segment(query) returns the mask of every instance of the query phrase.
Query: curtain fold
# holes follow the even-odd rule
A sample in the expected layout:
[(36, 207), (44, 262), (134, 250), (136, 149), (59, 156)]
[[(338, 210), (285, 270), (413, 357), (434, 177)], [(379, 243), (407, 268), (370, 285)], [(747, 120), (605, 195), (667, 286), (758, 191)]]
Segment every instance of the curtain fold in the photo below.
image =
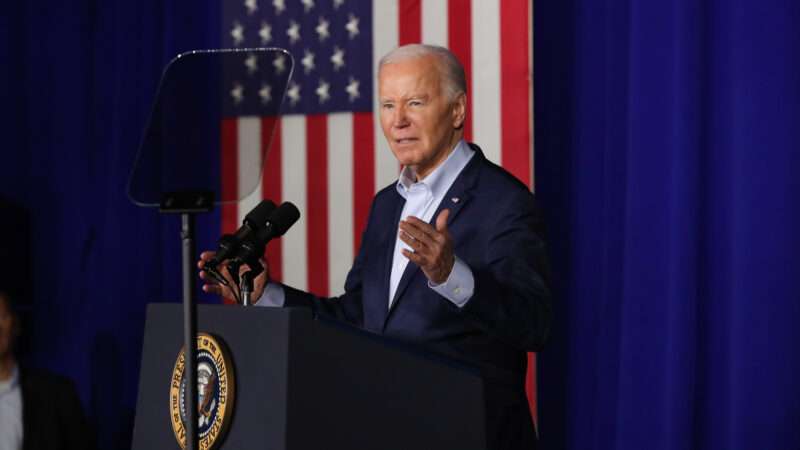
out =
[[(2, 27), (3, 78), (4, 110), (11, 117), (3, 121), (3, 162), (0, 171), (0, 197), (27, 210), (31, 223), (31, 268), (34, 284), (24, 295), (29, 353), (23, 356), (26, 362), (68, 376), (76, 382), (86, 411), (98, 435), (98, 449), (129, 449), (137, 391), (145, 306), (149, 302), (180, 301), (180, 258), (179, 217), (162, 217), (155, 211), (134, 207), (125, 195), (128, 178), (164, 65), (179, 51), (219, 46), (219, 2), (170, 1), (99, 2), (81, 1), (5, 2), (0, 8), (6, 27)], [(198, 245), (213, 246), (215, 230), (219, 229), (219, 216), (205, 215), (198, 220)]]
[(800, 432), (791, 424), (800, 423), (800, 388), (795, 381), (800, 373), (800, 354), (795, 348), (800, 336), (794, 324), (800, 310), (798, 239), (800, 182), (800, 29), (800, 6), (790, 1), (689, 1), (658, 2), (571, 0), (564, 2), (537, 2), (534, 16), (537, 192), (546, 209), (558, 300), (556, 330), (550, 347), (540, 355), (540, 417), (544, 448), (602, 449), (795, 448), (800, 445)]

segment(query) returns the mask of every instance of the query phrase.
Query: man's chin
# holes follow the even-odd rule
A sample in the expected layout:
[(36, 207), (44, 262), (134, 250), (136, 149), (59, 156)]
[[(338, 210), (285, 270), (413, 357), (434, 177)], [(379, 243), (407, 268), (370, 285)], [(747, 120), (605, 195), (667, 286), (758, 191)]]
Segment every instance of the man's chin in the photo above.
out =
[(403, 149), (398, 150), (398, 149), (393, 148), (393, 152), (395, 157), (399, 163), (403, 166), (413, 166), (417, 164), (417, 160), (415, 157), (415, 153), (413, 150)]

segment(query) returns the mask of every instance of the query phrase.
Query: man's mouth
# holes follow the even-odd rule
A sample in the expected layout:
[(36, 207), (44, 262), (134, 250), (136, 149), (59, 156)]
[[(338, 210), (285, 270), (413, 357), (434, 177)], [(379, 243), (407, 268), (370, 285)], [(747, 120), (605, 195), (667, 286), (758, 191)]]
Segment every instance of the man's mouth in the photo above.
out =
[(409, 144), (418, 140), (417, 138), (401, 138), (399, 139), (395, 139), (395, 141), (396, 143), (401, 145), (405, 144)]

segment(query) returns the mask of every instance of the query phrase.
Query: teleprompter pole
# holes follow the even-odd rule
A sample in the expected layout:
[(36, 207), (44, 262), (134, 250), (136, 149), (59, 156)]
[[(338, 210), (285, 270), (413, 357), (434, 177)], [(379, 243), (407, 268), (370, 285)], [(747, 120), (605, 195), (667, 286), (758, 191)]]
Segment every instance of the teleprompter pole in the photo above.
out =
[(182, 272), (183, 304), (184, 320), (184, 375), (185, 385), (184, 403), (186, 410), (185, 432), (186, 436), (186, 450), (197, 450), (199, 445), (198, 428), (198, 422), (197, 361), (197, 327), (196, 294), (194, 275), (195, 247), (195, 216), (199, 213), (212, 211), (213, 205), (213, 193), (206, 191), (186, 191), (163, 194), (159, 212), (181, 214)]
[(182, 267), (184, 330), (184, 339), (185, 357), (184, 376), (187, 381), (185, 403), (187, 412), (186, 435), (186, 450), (198, 450), (198, 444), (197, 376), (196, 323), (196, 312), (195, 289), (193, 279), (192, 263), (194, 259), (194, 214), (183, 212), (181, 216)]

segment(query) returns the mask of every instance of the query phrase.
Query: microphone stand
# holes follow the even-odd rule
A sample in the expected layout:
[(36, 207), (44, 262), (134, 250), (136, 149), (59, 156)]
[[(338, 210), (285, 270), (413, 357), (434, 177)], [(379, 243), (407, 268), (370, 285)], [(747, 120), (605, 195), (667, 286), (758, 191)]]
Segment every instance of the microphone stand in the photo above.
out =
[(252, 269), (242, 274), (240, 288), (242, 304), (244, 306), (251, 306), (250, 296), (254, 289), (253, 282), (256, 277), (264, 270), (260, 263), (256, 262), (256, 265), (248, 264)]

